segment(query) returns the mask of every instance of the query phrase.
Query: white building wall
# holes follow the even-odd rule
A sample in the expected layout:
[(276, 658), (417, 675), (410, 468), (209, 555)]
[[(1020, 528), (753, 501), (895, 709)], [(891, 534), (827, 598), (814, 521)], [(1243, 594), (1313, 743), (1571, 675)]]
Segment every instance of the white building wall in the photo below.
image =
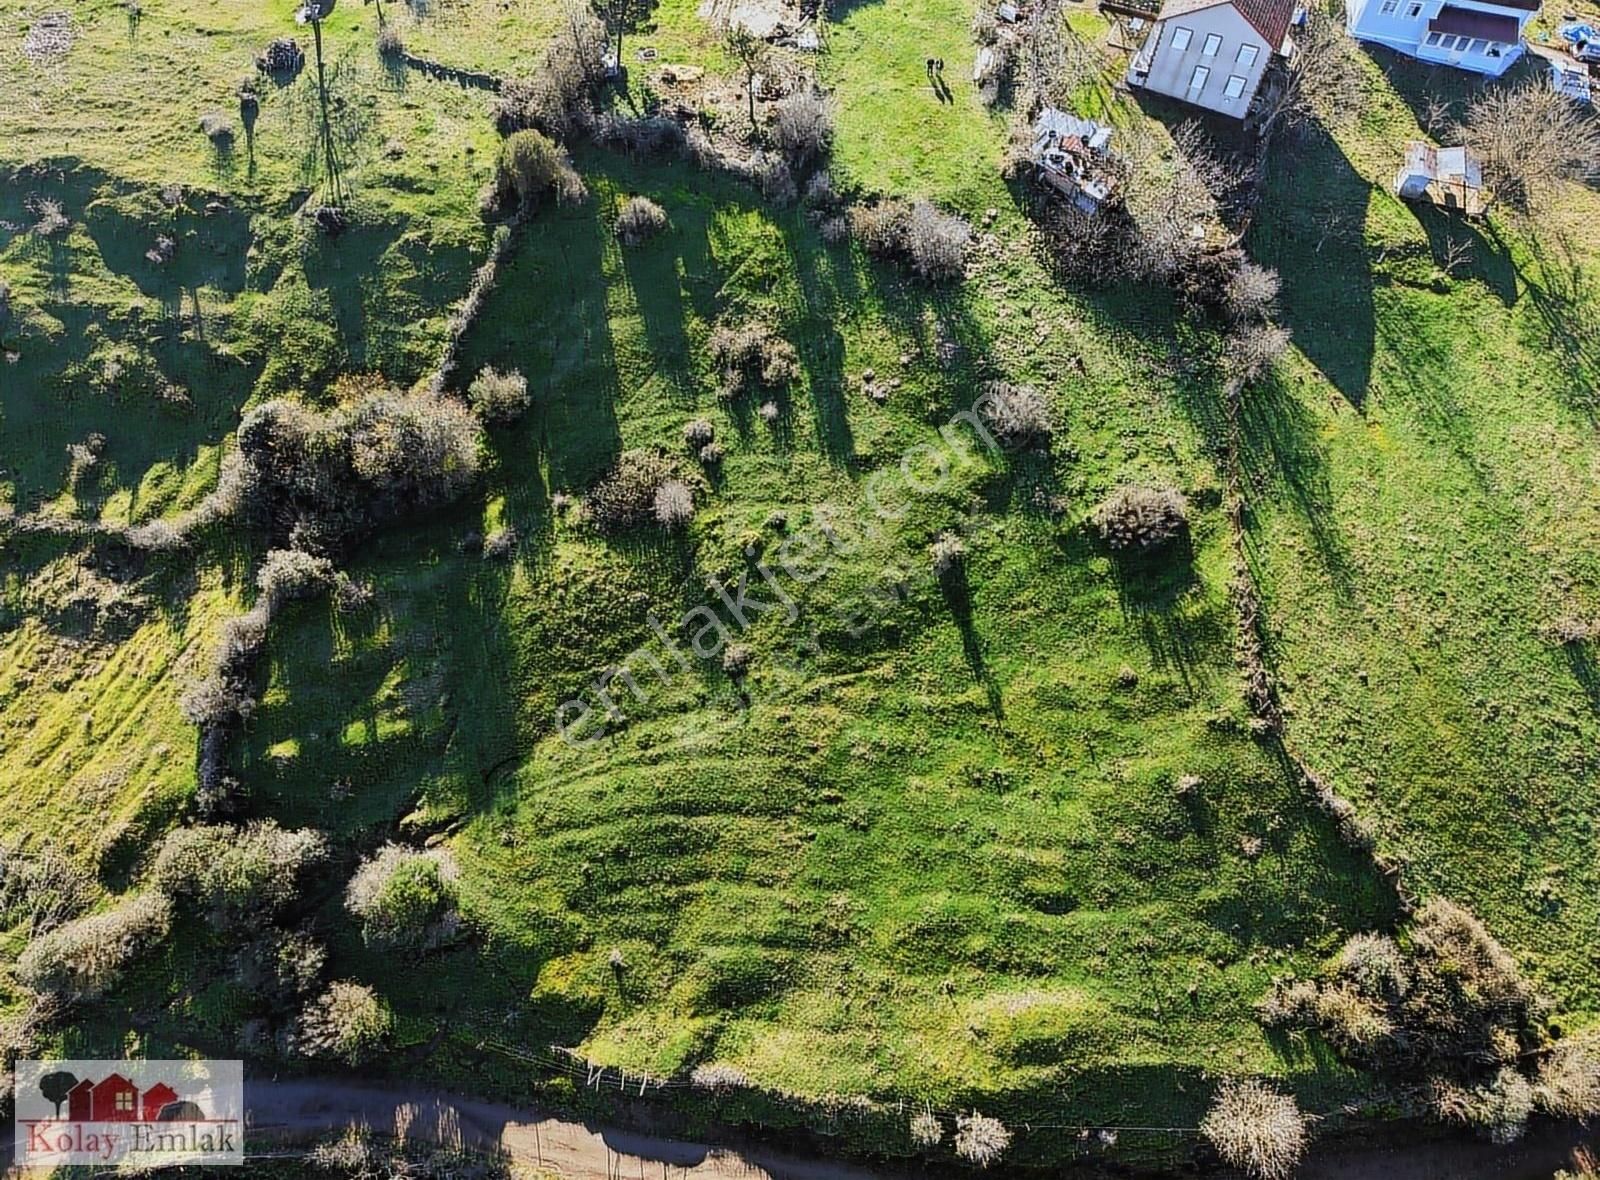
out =
[[(1223, 4), (1156, 22), (1139, 57), (1149, 62), (1149, 74), (1136, 82), (1148, 89), (1214, 111), (1243, 119), (1274, 50), (1231, 4)], [(1240, 50), (1248, 45), (1255, 47), (1254, 59), (1247, 65), (1239, 61)], [(1203, 84), (1195, 87), (1196, 69), (1204, 69)], [(1239, 79), (1232, 86), (1239, 94), (1229, 97), (1230, 79)], [(1187, 31), (1187, 44), (1180, 46)]]

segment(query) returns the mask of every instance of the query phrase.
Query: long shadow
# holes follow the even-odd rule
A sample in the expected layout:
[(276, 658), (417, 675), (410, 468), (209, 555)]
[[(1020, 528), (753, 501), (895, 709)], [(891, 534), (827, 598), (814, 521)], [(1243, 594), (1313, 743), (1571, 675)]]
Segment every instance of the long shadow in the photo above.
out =
[(462, 372), (470, 374), (487, 365), (518, 371), (526, 377), (535, 400), (526, 425), (512, 437), (529, 445), (526, 452), (504, 458), (531, 466), (545, 465), (550, 491), (580, 492), (608, 469), (622, 449), (615, 406), (621, 392), (609, 316), (604, 261), (606, 228), (591, 205), (576, 209), (545, 209), (521, 230), (522, 241), (503, 267), (488, 309), (462, 343)]
[(1247, 388), (1240, 401), (1240, 457), (1247, 483), (1253, 487), (1274, 486), (1284, 490), (1307, 528), (1321, 563), (1347, 601), (1357, 595), (1357, 574), (1334, 514), (1335, 502), (1327, 459), (1318, 440), (1321, 426), (1293, 390), (1271, 375)]
[[(1147, 554), (1113, 554), (1112, 566), (1123, 617), (1136, 626), (1156, 668), (1172, 669), (1189, 694), (1202, 698), (1213, 690), (1210, 671), (1217, 650), (1225, 650), (1232, 638), (1225, 625), (1219, 624), (1210, 611), (1194, 618), (1185, 607), (1201, 585), (1194, 568), (1193, 540), (1187, 533), (1161, 549)], [(1087, 538), (1079, 536), (1073, 546), (1087, 556), (1090, 546)]]
[(1562, 233), (1527, 234), (1526, 246), (1536, 264), (1520, 272), (1530, 300), (1540, 318), (1550, 345), (1549, 355), (1561, 369), (1569, 407), (1592, 422), (1600, 421), (1600, 282), (1588, 271)]
[(997, 721), (1003, 721), (1005, 716), (1000, 686), (987, 664), (984, 653), (984, 646), (974, 623), (974, 604), (964, 562), (958, 562), (938, 577), (941, 594), (955, 621), (961, 636), (964, 654), (973, 675), (983, 687), (990, 710)]
[(1251, 253), (1262, 263), (1277, 269), (1282, 281), (1281, 300), (1285, 320), (1298, 347), (1356, 409), (1363, 407), (1370, 386), (1376, 342), (1374, 279), (1364, 235), (1371, 188), (1357, 172), (1334, 140), (1319, 127), (1307, 128), (1292, 150), (1274, 150), (1269, 161), (1265, 194), (1249, 235)]
[(1433, 205), (1414, 201), (1401, 201), (1412, 213), (1427, 238), (1430, 253), (1435, 264), (1458, 279), (1470, 279), (1480, 282), (1507, 307), (1514, 305), (1518, 297), (1517, 270), (1509, 249), (1491, 223), (1476, 222)]

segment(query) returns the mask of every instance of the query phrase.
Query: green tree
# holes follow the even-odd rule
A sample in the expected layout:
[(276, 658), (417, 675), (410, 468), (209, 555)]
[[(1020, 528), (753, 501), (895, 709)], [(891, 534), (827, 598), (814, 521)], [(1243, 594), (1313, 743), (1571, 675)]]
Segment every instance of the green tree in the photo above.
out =
[(724, 48), (740, 63), (744, 73), (748, 103), (748, 115), (752, 131), (757, 129), (755, 102), (755, 79), (767, 62), (769, 55), (769, 45), (740, 22), (730, 20), (723, 29)]

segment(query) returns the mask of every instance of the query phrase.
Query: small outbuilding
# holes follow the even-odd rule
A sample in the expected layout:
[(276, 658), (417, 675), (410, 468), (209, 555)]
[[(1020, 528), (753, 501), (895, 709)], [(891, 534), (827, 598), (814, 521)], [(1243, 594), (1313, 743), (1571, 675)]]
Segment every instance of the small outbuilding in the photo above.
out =
[(1488, 198), (1483, 185), (1481, 161), (1466, 147), (1435, 147), (1420, 141), (1409, 141), (1406, 146), (1406, 156), (1395, 182), (1395, 194), (1407, 200), (1425, 202), (1473, 216), (1481, 215), (1487, 207)]
[(1119, 176), (1108, 148), (1113, 132), (1111, 127), (1047, 106), (1034, 123), (1034, 139), (1029, 153), (1040, 178), (1084, 213), (1095, 214), (1113, 196), (1119, 184)]

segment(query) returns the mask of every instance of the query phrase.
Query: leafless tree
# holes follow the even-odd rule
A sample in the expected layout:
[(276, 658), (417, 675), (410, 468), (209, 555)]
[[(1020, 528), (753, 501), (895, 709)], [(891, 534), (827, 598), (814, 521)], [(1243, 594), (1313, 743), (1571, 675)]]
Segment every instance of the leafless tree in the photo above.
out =
[(1134, 272), (1170, 280), (1193, 262), (1220, 224), (1219, 203), (1240, 184), (1239, 167), (1220, 156), (1198, 125), (1191, 120), (1174, 129), (1170, 151), (1163, 152), (1160, 143), (1148, 134), (1130, 136), (1127, 153), (1130, 175), (1124, 189), (1127, 212), (1133, 224), (1132, 245), (1128, 265)]
[(609, 37), (614, 38), (616, 62), (620, 70), (622, 63), (623, 40), (625, 33), (636, 31), (648, 19), (654, 6), (653, 0), (592, 0), (593, 9), (604, 25)]
[(1281, 129), (1293, 129), (1316, 121), (1332, 127), (1348, 124), (1360, 110), (1363, 100), (1363, 76), (1355, 44), (1345, 31), (1341, 7), (1337, 9), (1326, 4), (1310, 5), (1304, 25), (1292, 34), (1295, 48), (1275, 89), (1264, 90), (1265, 101), (1258, 111), (1258, 129), (1263, 138)]
[(752, 132), (758, 128), (755, 106), (756, 96), (755, 82), (769, 58), (769, 45), (742, 23), (730, 19), (723, 28), (724, 47), (739, 62), (744, 74), (748, 105), (748, 115)]
[(1600, 177), (1600, 123), (1573, 101), (1551, 90), (1541, 78), (1510, 88), (1499, 87), (1486, 90), (1470, 103), (1460, 134), (1465, 143), (1481, 156), (1487, 179), (1497, 197), (1524, 211), (1542, 205), (1563, 181), (1586, 181)]
[(1023, 106), (1028, 109), (1043, 104), (1068, 106), (1077, 92), (1100, 71), (1102, 64), (1096, 51), (1076, 35), (1067, 23), (1064, 0), (1038, 0), (1029, 16), (1020, 47), (1018, 72), (1023, 94)]

